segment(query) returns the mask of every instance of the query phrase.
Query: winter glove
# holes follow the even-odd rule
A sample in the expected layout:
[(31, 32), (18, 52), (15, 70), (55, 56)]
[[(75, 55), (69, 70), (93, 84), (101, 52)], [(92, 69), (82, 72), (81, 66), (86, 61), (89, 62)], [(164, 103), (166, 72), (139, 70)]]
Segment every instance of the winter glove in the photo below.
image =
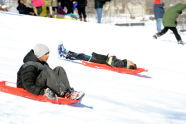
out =
[(177, 12), (180, 14), (182, 14), (182, 11)]
[(50, 88), (46, 88), (44, 92), (45, 97), (46, 96), (50, 99), (57, 99), (58, 97), (57, 96)]

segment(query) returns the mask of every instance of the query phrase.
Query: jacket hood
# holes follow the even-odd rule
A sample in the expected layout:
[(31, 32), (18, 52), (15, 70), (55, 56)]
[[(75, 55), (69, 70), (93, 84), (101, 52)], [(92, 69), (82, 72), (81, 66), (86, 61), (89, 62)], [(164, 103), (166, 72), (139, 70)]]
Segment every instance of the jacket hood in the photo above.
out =
[(31, 50), (31, 52), (30, 50), (24, 58), (23, 61), (25, 63), (29, 61), (39, 62), (39, 60), (35, 55), (33, 50)]

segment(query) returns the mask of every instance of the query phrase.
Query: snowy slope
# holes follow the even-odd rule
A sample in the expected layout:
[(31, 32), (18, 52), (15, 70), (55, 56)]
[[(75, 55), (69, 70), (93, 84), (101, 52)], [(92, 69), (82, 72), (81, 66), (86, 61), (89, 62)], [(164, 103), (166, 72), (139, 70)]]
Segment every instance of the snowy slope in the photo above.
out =
[[(86, 94), (81, 104), (69, 105), (58, 105), (47, 103), (39, 102), (3, 93), (0, 92), (0, 124), (35, 124), (39, 123), (48, 124), (54, 123), (55, 124), (63, 123), (74, 124), (74, 123), (81, 124), (132, 124), (186, 124), (186, 76), (186, 59), (184, 55), (186, 52), (186, 46), (178, 45), (172, 33), (168, 33), (157, 40), (152, 39), (152, 35), (156, 32), (154, 22), (150, 22), (149, 25), (142, 27), (117, 27), (112, 25), (108, 25), (91, 23), (84, 23), (76, 21), (72, 21), (39, 17), (26, 16), (22, 16), (0, 13), (0, 80), (6, 80), (16, 82), (16, 73), (22, 63), (22, 59), (31, 48), (37, 43), (43, 43), (49, 46), (51, 51), (48, 63), (53, 67), (60, 65), (64, 67), (70, 80), (71, 86), (78, 90), (84, 91)], [(150, 71), (143, 73), (139, 76), (128, 75), (90, 68), (60, 60), (57, 55), (57, 46), (59, 42), (63, 42), (66, 48), (78, 52), (83, 52), (90, 55), (93, 51), (104, 54), (116, 55), (120, 58), (126, 58), (135, 62), (140, 67), (144, 67)], [(181, 33), (182, 39), (186, 41), (186, 33)]]

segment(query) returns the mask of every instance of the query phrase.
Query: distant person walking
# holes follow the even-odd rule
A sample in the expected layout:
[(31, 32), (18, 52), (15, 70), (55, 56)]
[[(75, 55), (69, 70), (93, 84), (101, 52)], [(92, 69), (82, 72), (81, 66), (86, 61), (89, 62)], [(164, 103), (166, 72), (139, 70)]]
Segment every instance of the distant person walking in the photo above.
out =
[(97, 14), (97, 22), (100, 23), (101, 23), (102, 15), (102, 10), (104, 5), (107, 1), (111, 1), (109, 0), (95, 0), (95, 7)]
[(86, 12), (87, 0), (77, 0), (78, 7), (77, 7), (80, 21), (85, 21), (86, 22), (87, 21), (86, 18), (87, 17)]
[(162, 20), (164, 13), (164, 4), (165, 3), (161, 2), (161, 0), (154, 0), (153, 4), (155, 5), (153, 5), (155, 18), (156, 19), (156, 23), (157, 31), (160, 32), (162, 28), (161, 29), (162, 25)]
[(163, 17), (163, 21), (164, 29), (154, 35), (153, 37), (157, 39), (159, 37), (163, 35), (164, 35), (170, 28), (171, 32), (172, 30), (178, 42), (178, 44), (182, 44), (182, 45), (184, 44), (179, 34), (178, 33), (176, 26), (177, 26), (177, 22), (176, 20), (181, 13), (182, 15), (182, 12), (185, 8), (186, 10), (186, 4), (179, 3), (177, 4), (176, 5), (169, 8), (165, 13)]

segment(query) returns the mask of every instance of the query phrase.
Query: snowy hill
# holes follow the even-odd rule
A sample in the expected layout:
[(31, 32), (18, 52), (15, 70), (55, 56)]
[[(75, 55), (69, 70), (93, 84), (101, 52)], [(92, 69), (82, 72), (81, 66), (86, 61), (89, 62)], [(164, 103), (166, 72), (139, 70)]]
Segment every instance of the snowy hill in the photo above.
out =
[[(37, 43), (43, 43), (49, 46), (51, 51), (48, 63), (53, 67), (60, 65), (64, 67), (66, 71), (72, 87), (78, 90), (84, 91), (86, 94), (81, 104), (69, 105), (58, 105), (47, 103), (39, 102), (24, 98), (15, 96), (0, 92), (0, 120), (1, 124), (39, 124), (37, 123), (50, 124), (52, 123), (57, 124), (62, 123), (75, 124), (73, 123), (82, 124), (134, 124), (186, 124), (186, 59), (184, 55), (186, 52), (186, 46), (178, 45), (175, 38), (171, 32), (169, 32), (157, 40), (152, 39), (152, 35), (156, 32), (154, 22), (150, 22), (145, 27), (117, 27), (112, 25), (108, 25), (91, 23), (84, 23), (77, 21), (72, 21), (48, 18), (28, 16), (16, 15), (0, 13), (0, 34), (1, 38), (0, 43), (0, 80), (4, 80), (16, 82), (16, 74), (22, 63), (22, 59), (31, 48)], [(140, 67), (148, 68), (148, 72), (143, 73), (139, 76), (130, 75), (117, 73), (104, 70), (98, 70), (80, 65), (60, 60), (57, 55), (57, 44), (62, 41), (67, 49), (88, 54), (94, 51), (98, 53), (105, 54), (115, 55), (119, 58), (125, 58), (133, 61)], [(182, 39), (186, 41), (186, 33), (181, 33)]]

